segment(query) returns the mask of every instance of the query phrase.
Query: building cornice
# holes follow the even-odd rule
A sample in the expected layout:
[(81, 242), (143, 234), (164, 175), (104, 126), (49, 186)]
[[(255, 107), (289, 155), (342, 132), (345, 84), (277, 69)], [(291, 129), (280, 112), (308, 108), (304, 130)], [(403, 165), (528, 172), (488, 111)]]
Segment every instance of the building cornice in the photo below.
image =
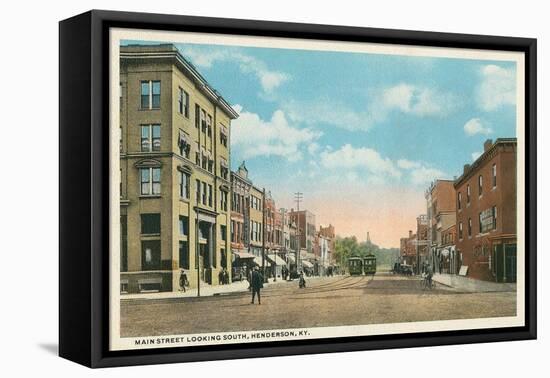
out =
[(125, 60), (154, 59), (170, 59), (174, 60), (179, 69), (194, 82), (197, 88), (211, 101), (218, 106), (232, 119), (236, 119), (239, 115), (231, 106), (206, 80), (196, 69), (192, 64), (183, 57), (174, 45), (159, 45), (157, 46), (139, 46), (143, 50), (132, 50), (136, 46), (131, 46), (121, 47), (120, 52), (120, 58)]
[(517, 138), (498, 138), (492, 145), (492, 146), (488, 149), (470, 165), (462, 175), (454, 181), (454, 185), (455, 189), (465, 181), (472, 177), (472, 176), (486, 161), (491, 159), (497, 154), (500, 147), (509, 146), (517, 146)]

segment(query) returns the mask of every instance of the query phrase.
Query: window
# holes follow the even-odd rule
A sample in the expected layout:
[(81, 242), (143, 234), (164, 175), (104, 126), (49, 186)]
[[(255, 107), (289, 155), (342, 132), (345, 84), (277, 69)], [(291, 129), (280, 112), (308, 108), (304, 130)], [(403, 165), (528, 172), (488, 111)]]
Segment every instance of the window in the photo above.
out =
[(469, 183), (467, 186), (467, 204), (470, 204), (471, 195), (471, 191)]
[(462, 197), (461, 192), (458, 192), (457, 205), (457, 206), (460, 211), (461, 207)]
[(492, 167), (492, 184), (493, 188), (496, 188), (497, 184), (497, 171), (496, 164), (493, 164)]
[(207, 204), (207, 184), (204, 182), (202, 182), (202, 204), (205, 205)]
[(152, 240), (150, 241), (142, 241), (142, 270), (161, 270), (161, 245), (160, 240)]
[(208, 206), (212, 207), (213, 203), (213, 189), (212, 185), (209, 184), (208, 187)]
[(141, 109), (160, 109), (160, 81), (141, 81)]
[(160, 213), (151, 213), (149, 214), (141, 214), (141, 234), (161, 234), (161, 222)]
[(195, 126), (198, 130), (199, 127), (200, 121), (200, 106), (197, 104), (195, 104)]
[(227, 147), (228, 139), (228, 134), (227, 129), (224, 125), (220, 125), (220, 143), (225, 147)]
[(189, 234), (189, 221), (187, 216), (184, 216), (180, 215), (179, 218), (179, 232), (181, 236), (188, 236)]
[(461, 221), (459, 224), (459, 239), (463, 239), (463, 225)]
[(483, 177), (481, 174), (478, 178), (478, 184), (479, 192), (479, 196), (481, 196), (483, 192)]
[(123, 84), (121, 81), (119, 84), (119, 109), (122, 113), (123, 99)]
[(179, 88), (178, 106), (178, 110), (180, 114), (184, 115), (185, 117), (189, 118), (189, 94), (181, 88)]
[(220, 206), (223, 211), (227, 211), (227, 209), (228, 193), (225, 191), (221, 191), (220, 194)]
[(189, 199), (189, 187), (190, 177), (187, 173), (179, 171), (179, 193), (181, 198)]
[(236, 242), (235, 235), (235, 221), (231, 221), (230, 226), (231, 240), (232, 242)]
[(208, 170), (209, 172), (213, 173), (214, 161), (213, 159), (209, 159), (208, 162)]
[(190, 266), (189, 261), (189, 254), (188, 241), (184, 241), (180, 240), (179, 243), (179, 267), (183, 269), (189, 269)]
[(209, 115), (208, 114), (207, 121), (207, 134), (210, 138), (212, 135), (212, 117)]
[(197, 166), (200, 166), (201, 160), (201, 154), (200, 147), (198, 142), (196, 142), (195, 145), (195, 162)]
[(197, 204), (200, 203), (201, 189), (201, 183), (197, 178), (196, 183), (196, 198)]
[(472, 233), (472, 222), (471, 218), (468, 218), (468, 236), (471, 237)]
[(157, 195), (161, 193), (161, 168), (140, 168), (141, 188), (141, 195)]
[(221, 225), (220, 227), (221, 239), (222, 241), (226, 241), (227, 239), (227, 229), (226, 225)]
[(179, 154), (189, 159), (190, 152), (191, 146), (189, 141), (189, 137), (184, 131), (180, 129), (179, 132), (178, 142)]
[(204, 132), (206, 132), (207, 127), (206, 114), (205, 110), (200, 109), (200, 114), (201, 130)]
[(141, 125), (141, 151), (143, 152), (160, 151), (161, 144), (160, 143), (160, 124), (151, 124), (149, 125)]
[(482, 214), (480, 211), (478, 218), (479, 226), (479, 233), (483, 233), (482, 215)]
[(497, 207), (495, 206), (492, 207), (493, 225), (493, 230), (496, 230), (497, 228)]
[(128, 228), (127, 215), (120, 215), (120, 222), (121, 244), (121, 252), (120, 271), (125, 273), (128, 269), (128, 243), (127, 230)]

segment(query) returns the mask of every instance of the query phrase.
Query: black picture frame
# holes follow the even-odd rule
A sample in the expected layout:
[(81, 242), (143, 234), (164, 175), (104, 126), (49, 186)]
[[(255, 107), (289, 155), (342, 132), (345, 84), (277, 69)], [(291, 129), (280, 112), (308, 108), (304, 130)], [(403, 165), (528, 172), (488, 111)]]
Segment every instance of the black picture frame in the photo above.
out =
[[(90, 367), (148, 364), (336, 352), (534, 339), (537, 335), (536, 300), (536, 91), (537, 39), (320, 25), (137, 13), (93, 10), (60, 22), (59, 27), (59, 171), (59, 213), (59, 356)], [(525, 199), (525, 247), (525, 327), (453, 331), (260, 343), (122, 351), (108, 351), (109, 293), (108, 281), (109, 258), (109, 132), (109, 29), (114, 27), (158, 30), (313, 39), (494, 50), (525, 52), (525, 126), (526, 148), (525, 171), (526, 182)]]

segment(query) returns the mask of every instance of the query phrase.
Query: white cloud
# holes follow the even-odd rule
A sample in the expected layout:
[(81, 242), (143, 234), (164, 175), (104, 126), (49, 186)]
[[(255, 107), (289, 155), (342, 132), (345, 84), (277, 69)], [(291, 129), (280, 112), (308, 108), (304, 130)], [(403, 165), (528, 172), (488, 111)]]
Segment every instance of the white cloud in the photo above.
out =
[(399, 168), (406, 169), (418, 168), (422, 166), (422, 164), (418, 162), (409, 160), (407, 159), (400, 159), (397, 161), (397, 165)]
[(438, 169), (432, 167), (422, 166), (421, 167), (413, 169), (410, 173), (411, 182), (415, 185), (422, 186), (427, 186), (431, 182), (437, 179), (445, 177), (445, 173)]
[(331, 151), (323, 151), (320, 156), (322, 165), (326, 168), (331, 169), (339, 169), (343, 168), (354, 169), (363, 169), (373, 174), (398, 178), (401, 176), (401, 172), (389, 158), (384, 158), (376, 151), (372, 149), (363, 147), (359, 148), (353, 148), (349, 143), (337, 150)]
[(457, 106), (457, 99), (455, 95), (432, 88), (415, 86), (410, 84), (402, 83), (395, 86), (387, 88), (382, 91), (382, 104), (388, 109), (395, 109), (405, 113), (409, 113), (419, 116), (440, 116), (448, 114), (454, 110)]
[(322, 134), (307, 128), (301, 128), (293, 127), (289, 124), (285, 113), (281, 110), (276, 110), (273, 114), (270, 120), (262, 120), (259, 115), (244, 110), (239, 104), (233, 107), (239, 112), (240, 116), (232, 122), (231, 141), (235, 148), (242, 152), (244, 158), (249, 158), (259, 156), (280, 156), (285, 158), (290, 161), (300, 160), (302, 157), (302, 151), (306, 145), (312, 143), (319, 138)]
[(321, 98), (311, 101), (307, 101), (287, 100), (282, 103), (282, 107), (292, 121), (302, 123), (309, 125), (316, 125), (323, 123), (335, 126), (339, 128), (351, 131), (363, 130), (364, 131), (368, 130), (373, 124), (373, 116), (366, 112), (358, 112), (343, 103), (331, 98)]
[(402, 169), (408, 172), (410, 180), (413, 185), (421, 186), (425, 186), (436, 179), (445, 177), (445, 173), (442, 171), (429, 165), (424, 162), (417, 161), (413, 161), (406, 159), (401, 159), (397, 161), (397, 166)]
[(484, 66), (480, 69), (481, 82), (477, 90), (478, 104), (480, 108), (486, 111), (493, 111), (498, 109), (505, 105), (515, 105), (516, 101), (516, 88), (515, 69), (513, 68), (506, 69), (492, 64)]
[(286, 73), (272, 70), (268, 68), (266, 63), (254, 57), (245, 54), (241, 52), (229, 49), (205, 49), (190, 47), (185, 47), (181, 53), (188, 58), (196, 65), (203, 68), (210, 68), (217, 62), (233, 62), (237, 64), (242, 73), (254, 75), (258, 80), (264, 92), (269, 94), (285, 82), (290, 80), (290, 76)]
[(314, 143), (310, 143), (307, 148), (309, 154), (314, 155), (319, 151), (320, 147), (318, 143), (312, 142)]
[(484, 124), (481, 119), (477, 118), (472, 118), (467, 122), (465, 123), (464, 128), (465, 133), (469, 136), (472, 136), (478, 134), (487, 135), (491, 133), (492, 129)]

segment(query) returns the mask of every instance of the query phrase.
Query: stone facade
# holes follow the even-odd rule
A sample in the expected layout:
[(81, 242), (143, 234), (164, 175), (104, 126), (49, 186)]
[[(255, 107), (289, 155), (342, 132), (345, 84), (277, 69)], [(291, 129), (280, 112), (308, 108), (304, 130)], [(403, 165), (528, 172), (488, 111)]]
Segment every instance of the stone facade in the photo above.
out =
[(121, 183), (120, 187), (121, 223), (121, 291), (126, 292), (161, 291), (179, 291), (180, 270), (185, 269), (191, 288), (201, 284), (218, 284), (218, 272), (224, 268), (231, 270), (229, 230), (230, 222), (230, 180), (229, 176), (230, 146), (230, 123), (238, 116), (229, 105), (179, 53), (173, 45), (120, 47), (120, 149)]

